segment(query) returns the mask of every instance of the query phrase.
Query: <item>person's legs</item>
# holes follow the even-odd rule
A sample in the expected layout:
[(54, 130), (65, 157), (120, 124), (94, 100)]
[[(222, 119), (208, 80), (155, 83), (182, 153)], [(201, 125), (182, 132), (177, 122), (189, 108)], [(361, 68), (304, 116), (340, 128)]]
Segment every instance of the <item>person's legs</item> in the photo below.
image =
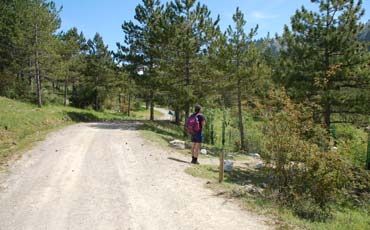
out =
[(199, 164), (197, 159), (198, 159), (199, 154), (202, 140), (202, 133), (198, 133), (192, 137), (192, 161), (191, 163)]
[(192, 159), (191, 163), (195, 163), (195, 156), (194, 158), (195, 153), (195, 149), (196, 143), (194, 142), (192, 142), (192, 146), (191, 151), (192, 155)]
[(197, 158), (198, 158), (200, 150), (200, 147), (201, 143), (195, 143), (194, 153), (194, 157)]
[(194, 150), (194, 155), (192, 159), (192, 162), (191, 163), (195, 164), (199, 164), (198, 159), (199, 154), (200, 150), (200, 143), (195, 143)]

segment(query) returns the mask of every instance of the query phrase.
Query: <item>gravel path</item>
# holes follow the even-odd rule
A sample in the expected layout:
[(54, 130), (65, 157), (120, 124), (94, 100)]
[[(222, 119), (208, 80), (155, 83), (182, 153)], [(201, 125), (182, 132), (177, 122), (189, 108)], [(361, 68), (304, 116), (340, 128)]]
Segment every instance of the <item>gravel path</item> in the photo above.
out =
[(262, 217), (243, 211), (235, 204), (215, 195), (212, 191), (204, 187), (205, 181), (187, 174), (183, 171), (190, 166), (184, 156), (160, 148), (157, 144), (143, 138), (137, 130), (138, 124), (134, 122), (123, 122), (119, 123), (87, 123), (70, 126), (49, 135), (45, 141), (41, 142), (10, 167), (9, 172), (0, 174), (0, 230), (41, 230), (94, 229), (171, 230), (182, 229), (219, 230), (269, 229)]

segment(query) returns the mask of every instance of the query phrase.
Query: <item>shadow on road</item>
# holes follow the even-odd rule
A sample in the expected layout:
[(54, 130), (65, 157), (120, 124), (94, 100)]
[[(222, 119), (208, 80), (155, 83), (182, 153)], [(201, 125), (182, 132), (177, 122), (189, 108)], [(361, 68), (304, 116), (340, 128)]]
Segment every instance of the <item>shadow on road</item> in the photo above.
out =
[(190, 162), (175, 158), (171, 157), (168, 157), (167, 159), (182, 163), (190, 164)]
[(90, 113), (84, 112), (67, 112), (67, 114), (70, 118), (72, 121), (81, 122), (88, 122), (99, 121), (99, 118), (96, 116)]
[(172, 140), (177, 139), (182, 140), (184, 139), (182, 126), (179, 126), (168, 120), (153, 121), (137, 120), (127, 120), (117, 121), (95, 122), (87, 123), (87, 126), (96, 129), (111, 130), (134, 131), (145, 131), (151, 133), (156, 133), (158, 137), (162, 139), (167, 143)]
[(90, 127), (99, 129), (118, 130), (139, 130), (142, 125), (142, 121), (138, 120), (129, 120), (125, 121), (119, 121), (109, 122), (91, 123), (87, 125)]

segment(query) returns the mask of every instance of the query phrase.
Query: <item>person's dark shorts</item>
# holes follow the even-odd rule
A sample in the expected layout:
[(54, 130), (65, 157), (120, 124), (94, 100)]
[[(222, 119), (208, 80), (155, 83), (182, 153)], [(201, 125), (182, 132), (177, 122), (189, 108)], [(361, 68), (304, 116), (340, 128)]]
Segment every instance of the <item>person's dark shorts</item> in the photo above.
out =
[(203, 136), (202, 132), (199, 132), (191, 136), (191, 142), (200, 143), (202, 143), (203, 137)]

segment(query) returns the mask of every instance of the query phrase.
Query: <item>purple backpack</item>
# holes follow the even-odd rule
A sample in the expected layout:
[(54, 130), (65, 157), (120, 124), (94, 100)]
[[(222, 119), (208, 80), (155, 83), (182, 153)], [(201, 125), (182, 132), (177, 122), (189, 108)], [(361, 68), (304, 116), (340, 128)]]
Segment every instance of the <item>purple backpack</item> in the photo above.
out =
[(193, 135), (195, 134), (201, 130), (200, 125), (199, 118), (198, 120), (197, 114), (193, 114), (195, 115), (191, 115), (187, 120), (185, 127), (185, 129), (188, 134)]

